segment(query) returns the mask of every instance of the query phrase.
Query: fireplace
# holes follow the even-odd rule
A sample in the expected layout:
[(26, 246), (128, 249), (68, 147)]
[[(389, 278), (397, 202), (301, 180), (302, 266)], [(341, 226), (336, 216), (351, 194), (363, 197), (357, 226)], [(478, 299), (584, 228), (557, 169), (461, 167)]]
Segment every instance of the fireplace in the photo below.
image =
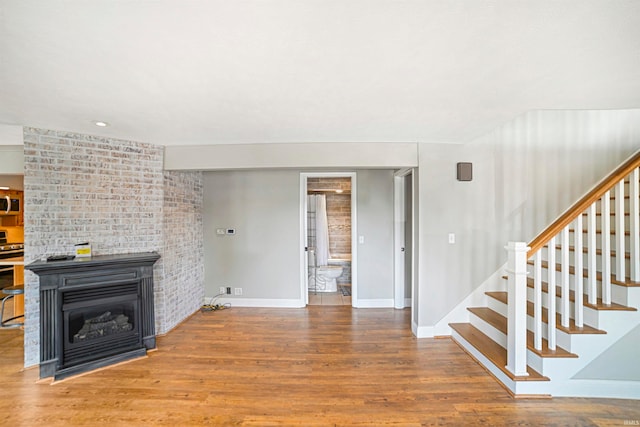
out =
[(52, 377), (59, 379), (144, 355), (148, 349), (155, 348), (155, 332), (153, 302), (153, 265), (160, 256), (156, 253), (96, 256), (89, 259), (78, 259), (45, 262), (40, 260), (25, 267), (40, 276), (40, 325), (41, 331), (40, 378)]

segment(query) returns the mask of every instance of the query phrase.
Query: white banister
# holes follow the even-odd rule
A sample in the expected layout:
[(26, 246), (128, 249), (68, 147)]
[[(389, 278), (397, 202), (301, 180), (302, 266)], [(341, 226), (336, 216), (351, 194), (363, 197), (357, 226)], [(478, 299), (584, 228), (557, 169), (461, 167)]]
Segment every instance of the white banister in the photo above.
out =
[(587, 291), (589, 304), (595, 305), (597, 302), (597, 279), (596, 275), (597, 267), (597, 244), (596, 227), (597, 229), (596, 220), (596, 203), (594, 203), (588, 208), (587, 225), (587, 237), (588, 259), (587, 267), (588, 271), (588, 287)]
[[(610, 226), (611, 212), (611, 204), (610, 191), (606, 191), (602, 197), (601, 220), (601, 237), (602, 245), (601, 249), (602, 267), (602, 278), (601, 282), (602, 286), (602, 303), (606, 305), (611, 305), (611, 230)], [(590, 274), (595, 274), (595, 272), (590, 272)]]
[[(569, 225), (561, 231), (561, 323), (563, 327), (569, 327), (570, 321), (570, 299), (569, 288), (570, 290), (569, 282), (570, 278), (569, 235)], [(574, 234), (580, 234), (583, 230), (576, 230)], [(551, 270), (555, 268), (555, 266), (550, 266)]]
[(626, 280), (625, 262), (625, 216), (624, 203), (625, 197), (624, 184), (624, 180), (622, 180), (615, 186), (615, 231), (616, 253), (615, 259), (616, 273), (616, 280), (623, 282)]
[(527, 261), (527, 253), (530, 248), (523, 242), (509, 242), (505, 248), (508, 252), (507, 272), (508, 278), (508, 314), (507, 337), (507, 363), (506, 368), (516, 376), (527, 376)]
[(538, 350), (542, 350), (542, 272), (542, 251), (540, 250), (534, 254), (534, 298), (533, 302), (534, 306), (534, 347)]
[(574, 269), (575, 273), (574, 292), (575, 297), (574, 308), (574, 317), (576, 327), (583, 327), (583, 259), (584, 254), (583, 247), (583, 216), (579, 215), (576, 219), (575, 226), (575, 230), (582, 230), (578, 233), (575, 233), (574, 240)]
[[(548, 285), (548, 318), (547, 325), (548, 327), (547, 331), (548, 347), (551, 351), (556, 349), (556, 275), (555, 271), (556, 257), (556, 250), (548, 250), (548, 257), (547, 277)], [(556, 239), (554, 235), (549, 242), (548, 247), (556, 248)]]
[(629, 188), (630, 200), (629, 204), (630, 218), (630, 280), (636, 282), (640, 282), (640, 168), (636, 168), (631, 174)]

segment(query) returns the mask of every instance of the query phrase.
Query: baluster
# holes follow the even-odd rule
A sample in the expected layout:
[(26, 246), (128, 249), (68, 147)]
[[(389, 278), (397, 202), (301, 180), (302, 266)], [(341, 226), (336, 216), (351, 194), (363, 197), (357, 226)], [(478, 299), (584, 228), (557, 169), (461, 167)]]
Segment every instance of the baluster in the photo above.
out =
[(534, 296), (533, 300), (534, 308), (534, 347), (538, 350), (542, 350), (542, 275), (542, 265), (541, 256), (542, 250), (538, 250), (534, 256)]
[(624, 222), (625, 218), (624, 211), (624, 180), (622, 180), (616, 185), (615, 198), (615, 231), (616, 251), (616, 255), (615, 259), (616, 263), (616, 280), (624, 283), (626, 279), (625, 262), (625, 231)]
[(630, 280), (636, 282), (640, 282), (640, 168), (636, 168), (630, 175), (629, 194), (630, 192), (630, 253)]
[[(570, 274), (569, 270), (570, 266), (569, 259), (569, 225), (561, 231), (561, 323), (563, 327), (569, 327), (570, 321), (570, 297), (569, 292), (570, 288), (569, 283)], [(575, 229), (575, 234), (579, 234), (583, 231)]]
[(555, 251), (556, 243), (556, 239), (554, 236), (549, 242), (548, 248), (555, 248), (547, 250), (548, 256), (547, 278), (548, 280), (548, 329), (547, 333), (549, 350), (556, 350), (556, 275), (555, 271), (556, 257)]
[(611, 232), (610, 225), (611, 209), (610, 205), (611, 201), (609, 190), (602, 196), (601, 236), (602, 242), (601, 254), (602, 260), (602, 282), (602, 300), (603, 304), (608, 305), (611, 303)]
[(587, 225), (588, 232), (587, 235), (588, 259), (588, 303), (594, 305), (597, 303), (597, 244), (596, 221), (596, 203), (594, 203), (588, 208)]
[(574, 308), (574, 316), (576, 327), (583, 327), (583, 255), (584, 257), (583, 248), (583, 218), (581, 214), (576, 218), (575, 229), (581, 231), (574, 234), (574, 257), (575, 261), (574, 264), (575, 278), (574, 293), (575, 297)]

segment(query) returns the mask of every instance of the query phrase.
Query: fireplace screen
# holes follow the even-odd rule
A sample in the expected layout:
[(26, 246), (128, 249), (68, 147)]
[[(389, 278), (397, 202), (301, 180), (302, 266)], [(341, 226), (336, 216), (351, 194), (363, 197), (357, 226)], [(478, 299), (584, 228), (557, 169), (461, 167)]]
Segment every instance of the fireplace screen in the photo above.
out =
[(130, 349), (141, 347), (141, 335), (139, 331), (140, 302), (137, 283), (130, 283), (98, 288), (79, 289), (63, 292), (63, 319), (64, 331), (63, 354), (62, 366), (70, 366), (98, 359)]
[(132, 303), (124, 303), (122, 304), (107, 305), (89, 310), (84, 310), (69, 313), (69, 339), (70, 343), (78, 343), (89, 340), (105, 338), (115, 334), (131, 331), (134, 327), (135, 310)]

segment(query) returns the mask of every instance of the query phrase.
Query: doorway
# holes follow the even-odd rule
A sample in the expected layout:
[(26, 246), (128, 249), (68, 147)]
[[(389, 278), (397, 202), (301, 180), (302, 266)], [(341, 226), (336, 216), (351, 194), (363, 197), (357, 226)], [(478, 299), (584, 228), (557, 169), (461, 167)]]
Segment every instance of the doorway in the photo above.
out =
[(352, 172), (328, 172), (324, 173), (301, 173), (300, 186), (300, 220), (301, 230), (300, 277), (302, 297), (305, 305), (343, 305), (356, 306), (357, 298), (356, 238), (357, 234), (356, 217), (356, 174)]
[(415, 228), (414, 217), (414, 174), (412, 169), (404, 169), (395, 173), (394, 178), (394, 300), (394, 308), (401, 309), (412, 306), (415, 277), (414, 271), (415, 259), (415, 245), (414, 232)]

